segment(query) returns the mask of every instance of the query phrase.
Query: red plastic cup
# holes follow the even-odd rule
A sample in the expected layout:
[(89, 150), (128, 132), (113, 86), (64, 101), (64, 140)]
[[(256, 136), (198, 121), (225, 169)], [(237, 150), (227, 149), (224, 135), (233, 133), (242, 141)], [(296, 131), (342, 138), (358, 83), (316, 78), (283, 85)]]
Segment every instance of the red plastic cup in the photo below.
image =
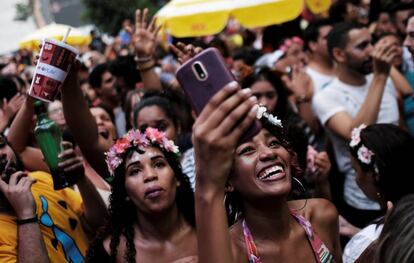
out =
[(55, 98), (59, 91), (59, 89), (62, 85), (75, 59), (78, 54), (78, 50), (71, 46), (70, 46), (63, 42), (52, 39), (44, 39), (41, 50), (40, 51), (39, 58), (31, 85), (29, 91), (29, 95), (46, 102), (52, 102)]

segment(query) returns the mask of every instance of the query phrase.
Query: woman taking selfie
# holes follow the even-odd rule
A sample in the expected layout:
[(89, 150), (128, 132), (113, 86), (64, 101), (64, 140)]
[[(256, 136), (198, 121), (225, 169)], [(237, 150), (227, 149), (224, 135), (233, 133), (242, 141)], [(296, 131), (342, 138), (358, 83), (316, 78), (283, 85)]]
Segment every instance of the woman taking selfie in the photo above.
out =
[[(196, 206), (197, 238), (203, 245), (199, 247), (199, 258), (200, 262), (282, 262), (341, 262), (338, 229), (338, 217), (334, 206), (327, 201), (320, 199), (300, 200), (288, 202), (288, 197), (296, 181), (293, 176), (299, 173), (295, 155), (284, 138), (281, 126), (277, 119), (261, 112), (257, 115), (262, 116), (263, 128), (252, 138), (240, 144), (240, 137), (254, 121), (257, 114), (256, 99), (251, 96), (251, 89), (240, 89), (236, 82), (232, 82), (213, 97), (195, 122), (193, 137), (197, 165), (196, 190)], [(237, 216), (237, 222), (229, 229), (224, 202), (226, 192), (232, 195), (231, 209)]]
[(178, 149), (173, 142), (167, 139), (164, 133), (152, 128), (147, 128), (145, 132), (132, 130), (118, 140), (105, 156), (112, 179), (112, 193), (110, 198), (109, 217), (103, 229), (91, 246), (88, 255), (88, 262), (197, 262), (197, 243), (194, 225), (194, 200), (192, 191), (186, 176), (182, 173), (178, 157)]

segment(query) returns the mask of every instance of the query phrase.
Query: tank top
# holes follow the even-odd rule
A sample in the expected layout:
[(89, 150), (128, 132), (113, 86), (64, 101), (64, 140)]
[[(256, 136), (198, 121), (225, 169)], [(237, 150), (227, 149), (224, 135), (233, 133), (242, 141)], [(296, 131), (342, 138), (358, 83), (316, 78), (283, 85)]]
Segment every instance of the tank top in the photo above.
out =
[[(291, 214), (304, 230), (307, 238), (311, 246), (315, 258), (318, 263), (329, 263), (334, 262), (333, 256), (330, 252), (326, 246), (315, 232), (310, 222), (303, 217), (292, 212)], [(253, 237), (246, 223), (244, 217), (242, 220), (242, 225), (244, 237), (249, 263), (262, 263), (256, 246), (254, 242)]]

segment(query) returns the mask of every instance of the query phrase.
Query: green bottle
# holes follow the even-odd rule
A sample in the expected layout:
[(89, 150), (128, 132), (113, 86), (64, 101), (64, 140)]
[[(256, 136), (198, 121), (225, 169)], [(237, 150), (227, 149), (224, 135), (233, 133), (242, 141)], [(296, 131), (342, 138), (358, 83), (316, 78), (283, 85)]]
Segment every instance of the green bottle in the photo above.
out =
[(45, 160), (50, 170), (53, 179), (54, 189), (57, 190), (73, 185), (65, 176), (63, 170), (58, 167), (59, 160), (58, 155), (64, 150), (61, 144), (62, 140), (62, 134), (59, 128), (53, 121), (48, 118), (47, 113), (46, 107), (43, 102), (39, 101), (35, 101), (35, 112), (37, 116), (37, 120), (36, 125), (34, 131), (37, 142), (43, 154)]

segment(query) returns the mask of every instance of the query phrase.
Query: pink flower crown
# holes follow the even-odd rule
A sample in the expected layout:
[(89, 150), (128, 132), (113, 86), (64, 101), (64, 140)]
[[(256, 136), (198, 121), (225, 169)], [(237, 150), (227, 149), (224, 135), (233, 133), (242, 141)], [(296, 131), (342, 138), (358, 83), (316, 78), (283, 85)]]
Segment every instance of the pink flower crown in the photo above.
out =
[(165, 133), (158, 130), (154, 128), (148, 127), (145, 132), (141, 132), (138, 130), (131, 130), (122, 137), (116, 140), (115, 144), (111, 147), (109, 151), (105, 153), (106, 157), (106, 162), (111, 176), (113, 176), (117, 167), (125, 160), (123, 154), (127, 152), (131, 148), (135, 147), (141, 150), (150, 146), (154, 146), (159, 147), (164, 150), (176, 154), (179, 158), (179, 150), (172, 140), (167, 139)]
[(373, 156), (374, 158), (374, 153), (367, 147), (363, 144), (360, 135), (361, 131), (367, 127), (365, 124), (362, 124), (358, 127), (353, 129), (351, 135), (351, 140), (349, 144), (349, 145), (352, 149), (356, 151), (357, 157), (360, 162), (367, 165), (371, 165), (373, 166), (376, 173), (378, 173), (378, 169), (374, 161)]

